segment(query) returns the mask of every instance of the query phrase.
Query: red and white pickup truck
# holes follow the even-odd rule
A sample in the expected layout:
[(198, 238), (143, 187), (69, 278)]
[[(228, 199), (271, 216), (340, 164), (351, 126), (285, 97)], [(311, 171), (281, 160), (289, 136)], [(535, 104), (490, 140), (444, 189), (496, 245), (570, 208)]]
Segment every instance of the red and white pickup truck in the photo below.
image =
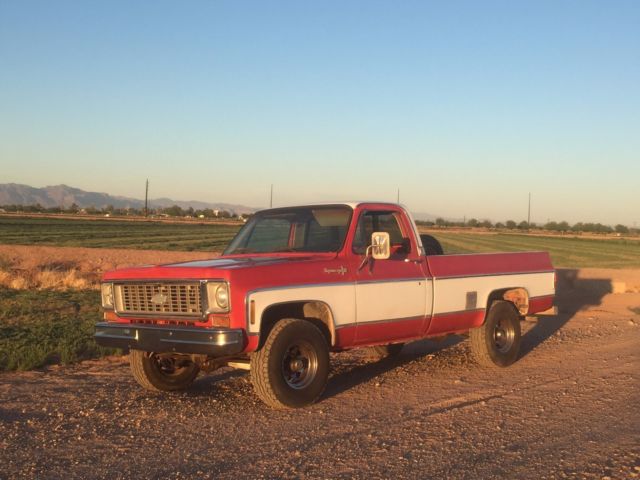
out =
[(221, 256), (212, 260), (124, 269), (105, 273), (101, 287), (105, 321), (96, 324), (95, 340), (101, 345), (129, 349), (131, 369), (136, 380), (145, 388), (170, 391), (187, 388), (199, 373), (227, 365), (250, 369), (255, 391), (264, 402), (273, 407), (300, 407), (316, 401), (324, 390), (329, 374), (329, 352), (367, 346), (381, 355), (398, 354), (404, 343), (423, 338), (468, 332), (473, 353), (480, 364), (506, 366), (517, 360), (520, 343), (520, 321), (524, 316), (549, 309), (554, 303), (555, 273), (547, 252), (458, 255), (444, 255), (433, 236), (422, 240), (410, 215), (400, 204), (361, 202), (277, 208), (258, 212), (242, 228)]

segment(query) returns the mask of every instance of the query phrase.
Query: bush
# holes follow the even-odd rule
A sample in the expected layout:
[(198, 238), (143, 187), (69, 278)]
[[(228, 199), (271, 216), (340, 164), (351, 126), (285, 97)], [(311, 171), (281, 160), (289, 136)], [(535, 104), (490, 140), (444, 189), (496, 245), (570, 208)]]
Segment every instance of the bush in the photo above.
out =
[(100, 318), (100, 292), (88, 290), (64, 291), (65, 292), (46, 290), (35, 291), (29, 290), (17, 290), (0, 287), (0, 371), (9, 370), (26, 370), (59, 363), (66, 364), (116, 353), (117, 349), (109, 349), (98, 346), (93, 339), (94, 325)]

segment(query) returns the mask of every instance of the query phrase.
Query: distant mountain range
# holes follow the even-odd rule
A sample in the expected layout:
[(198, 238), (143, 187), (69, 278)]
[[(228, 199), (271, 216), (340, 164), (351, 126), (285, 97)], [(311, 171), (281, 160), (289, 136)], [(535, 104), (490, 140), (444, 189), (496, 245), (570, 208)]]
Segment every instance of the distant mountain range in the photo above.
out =
[[(105, 193), (86, 191), (65, 185), (60, 185), (37, 188), (21, 184), (7, 183), (9, 184), (0, 184), (0, 205), (20, 205), (24, 206), (39, 204), (46, 208), (57, 207), (68, 208), (74, 203), (80, 208), (94, 207), (100, 209), (111, 205), (115, 208), (133, 208), (140, 209), (144, 208), (144, 200), (120, 196), (116, 196)], [(184, 209), (191, 207), (196, 210), (209, 209), (225, 210), (237, 215), (254, 212), (259, 209), (241, 205), (217, 202), (213, 203), (193, 200), (189, 201), (176, 200), (164, 198), (149, 199), (149, 208), (163, 208), (177, 205)], [(411, 212), (416, 220), (424, 220), (433, 221), (439, 216), (423, 212)]]
[[(9, 183), (10, 184), (0, 184), (0, 205), (34, 205), (39, 204), (46, 208), (57, 207), (69, 208), (74, 203), (81, 208), (94, 207), (100, 209), (111, 205), (115, 208), (134, 208), (139, 209), (144, 208), (144, 200), (120, 196), (114, 196), (106, 193), (94, 192), (89, 192), (65, 185), (60, 185), (37, 188), (26, 185)], [(258, 209), (241, 205), (222, 203), (213, 203), (198, 201), (182, 201), (165, 198), (149, 199), (149, 208), (168, 207), (176, 205), (184, 209), (191, 207), (197, 210), (209, 208), (229, 211), (237, 215), (245, 213), (253, 213)]]

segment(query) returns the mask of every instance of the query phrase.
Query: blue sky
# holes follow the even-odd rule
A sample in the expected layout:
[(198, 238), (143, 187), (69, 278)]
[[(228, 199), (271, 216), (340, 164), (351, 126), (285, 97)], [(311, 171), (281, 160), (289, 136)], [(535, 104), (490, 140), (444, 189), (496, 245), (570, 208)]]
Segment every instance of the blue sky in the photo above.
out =
[(532, 192), (532, 221), (555, 220), (640, 224), (640, 1), (377, 2), (373, 1), (309, 2), (130, 2), (0, 1), (0, 183), (16, 182), (39, 186), (63, 183), (85, 189), (142, 198), (145, 178), (150, 178), (152, 196), (230, 202), (260, 207), (268, 205), (269, 185), (275, 183), (274, 204), (343, 199), (395, 200), (398, 187), (402, 201), (414, 211), (461, 218), (526, 219), (528, 192)]

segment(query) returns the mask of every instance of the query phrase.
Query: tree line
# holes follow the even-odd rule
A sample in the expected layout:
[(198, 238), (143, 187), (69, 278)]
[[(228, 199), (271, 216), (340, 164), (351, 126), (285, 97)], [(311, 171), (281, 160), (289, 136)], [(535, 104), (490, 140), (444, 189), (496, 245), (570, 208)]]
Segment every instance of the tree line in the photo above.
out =
[[(0, 210), (11, 213), (34, 213), (57, 214), (78, 214), (97, 215), (120, 216), (145, 216), (144, 208), (135, 208), (131, 207), (123, 208), (115, 208), (112, 204), (102, 208), (97, 208), (93, 206), (82, 208), (74, 203), (68, 207), (44, 207), (40, 204), (30, 205), (6, 205), (0, 206)], [(245, 219), (251, 215), (245, 214), (238, 215), (233, 212), (225, 210), (209, 209), (195, 209), (191, 207), (183, 208), (177, 205), (167, 207), (158, 207), (148, 209), (147, 215), (154, 217), (169, 217), (221, 219)]]
[(639, 229), (633, 229), (621, 224), (613, 226), (606, 225), (599, 223), (591, 223), (579, 222), (572, 225), (565, 221), (558, 222), (552, 221), (543, 224), (529, 223), (526, 221), (517, 222), (513, 220), (508, 220), (504, 222), (493, 223), (488, 220), (479, 220), (472, 218), (466, 221), (449, 221), (442, 218), (438, 218), (434, 221), (416, 221), (416, 224), (423, 226), (444, 228), (449, 227), (459, 227), (514, 230), (526, 231), (533, 230), (543, 230), (561, 233), (579, 232), (598, 233), (606, 234), (610, 233), (629, 234), (636, 234), (640, 233)]
[[(525, 221), (517, 222), (513, 220), (494, 223), (488, 220), (479, 220), (474, 218), (464, 221), (450, 221), (440, 217), (433, 221), (415, 221), (418, 225), (422, 226), (443, 228), (450, 227), (498, 229), (514, 230), (518, 231), (543, 230), (561, 233), (579, 232), (598, 233), (640, 234), (640, 230), (620, 224), (613, 226), (606, 225), (599, 223), (589, 223), (579, 222), (572, 225), (565, 221), (558, 222), (552, 221), (539, 225), (533, 222), (530, 224)], [(83, 214), (94, 215), (127, 216), (144, 216), (144, 209), (131, 207), (123, 208), (115, 208), (112, 204), (102, 208), (91, 207), (81, 208), (75, 203), (68, 207), (44, 207), (40, 204), (30, 205), (6, 205), (0, 206), (0, 210), (13, 213)], [(233, 212), (225, 210), (183, 208), (177, 205), (167, 207), (149, 208), (147, 215), (153, 217), (194, 218), (219, 219), (246, 219), (252, 215), (246, 214), (237, 215)]]

